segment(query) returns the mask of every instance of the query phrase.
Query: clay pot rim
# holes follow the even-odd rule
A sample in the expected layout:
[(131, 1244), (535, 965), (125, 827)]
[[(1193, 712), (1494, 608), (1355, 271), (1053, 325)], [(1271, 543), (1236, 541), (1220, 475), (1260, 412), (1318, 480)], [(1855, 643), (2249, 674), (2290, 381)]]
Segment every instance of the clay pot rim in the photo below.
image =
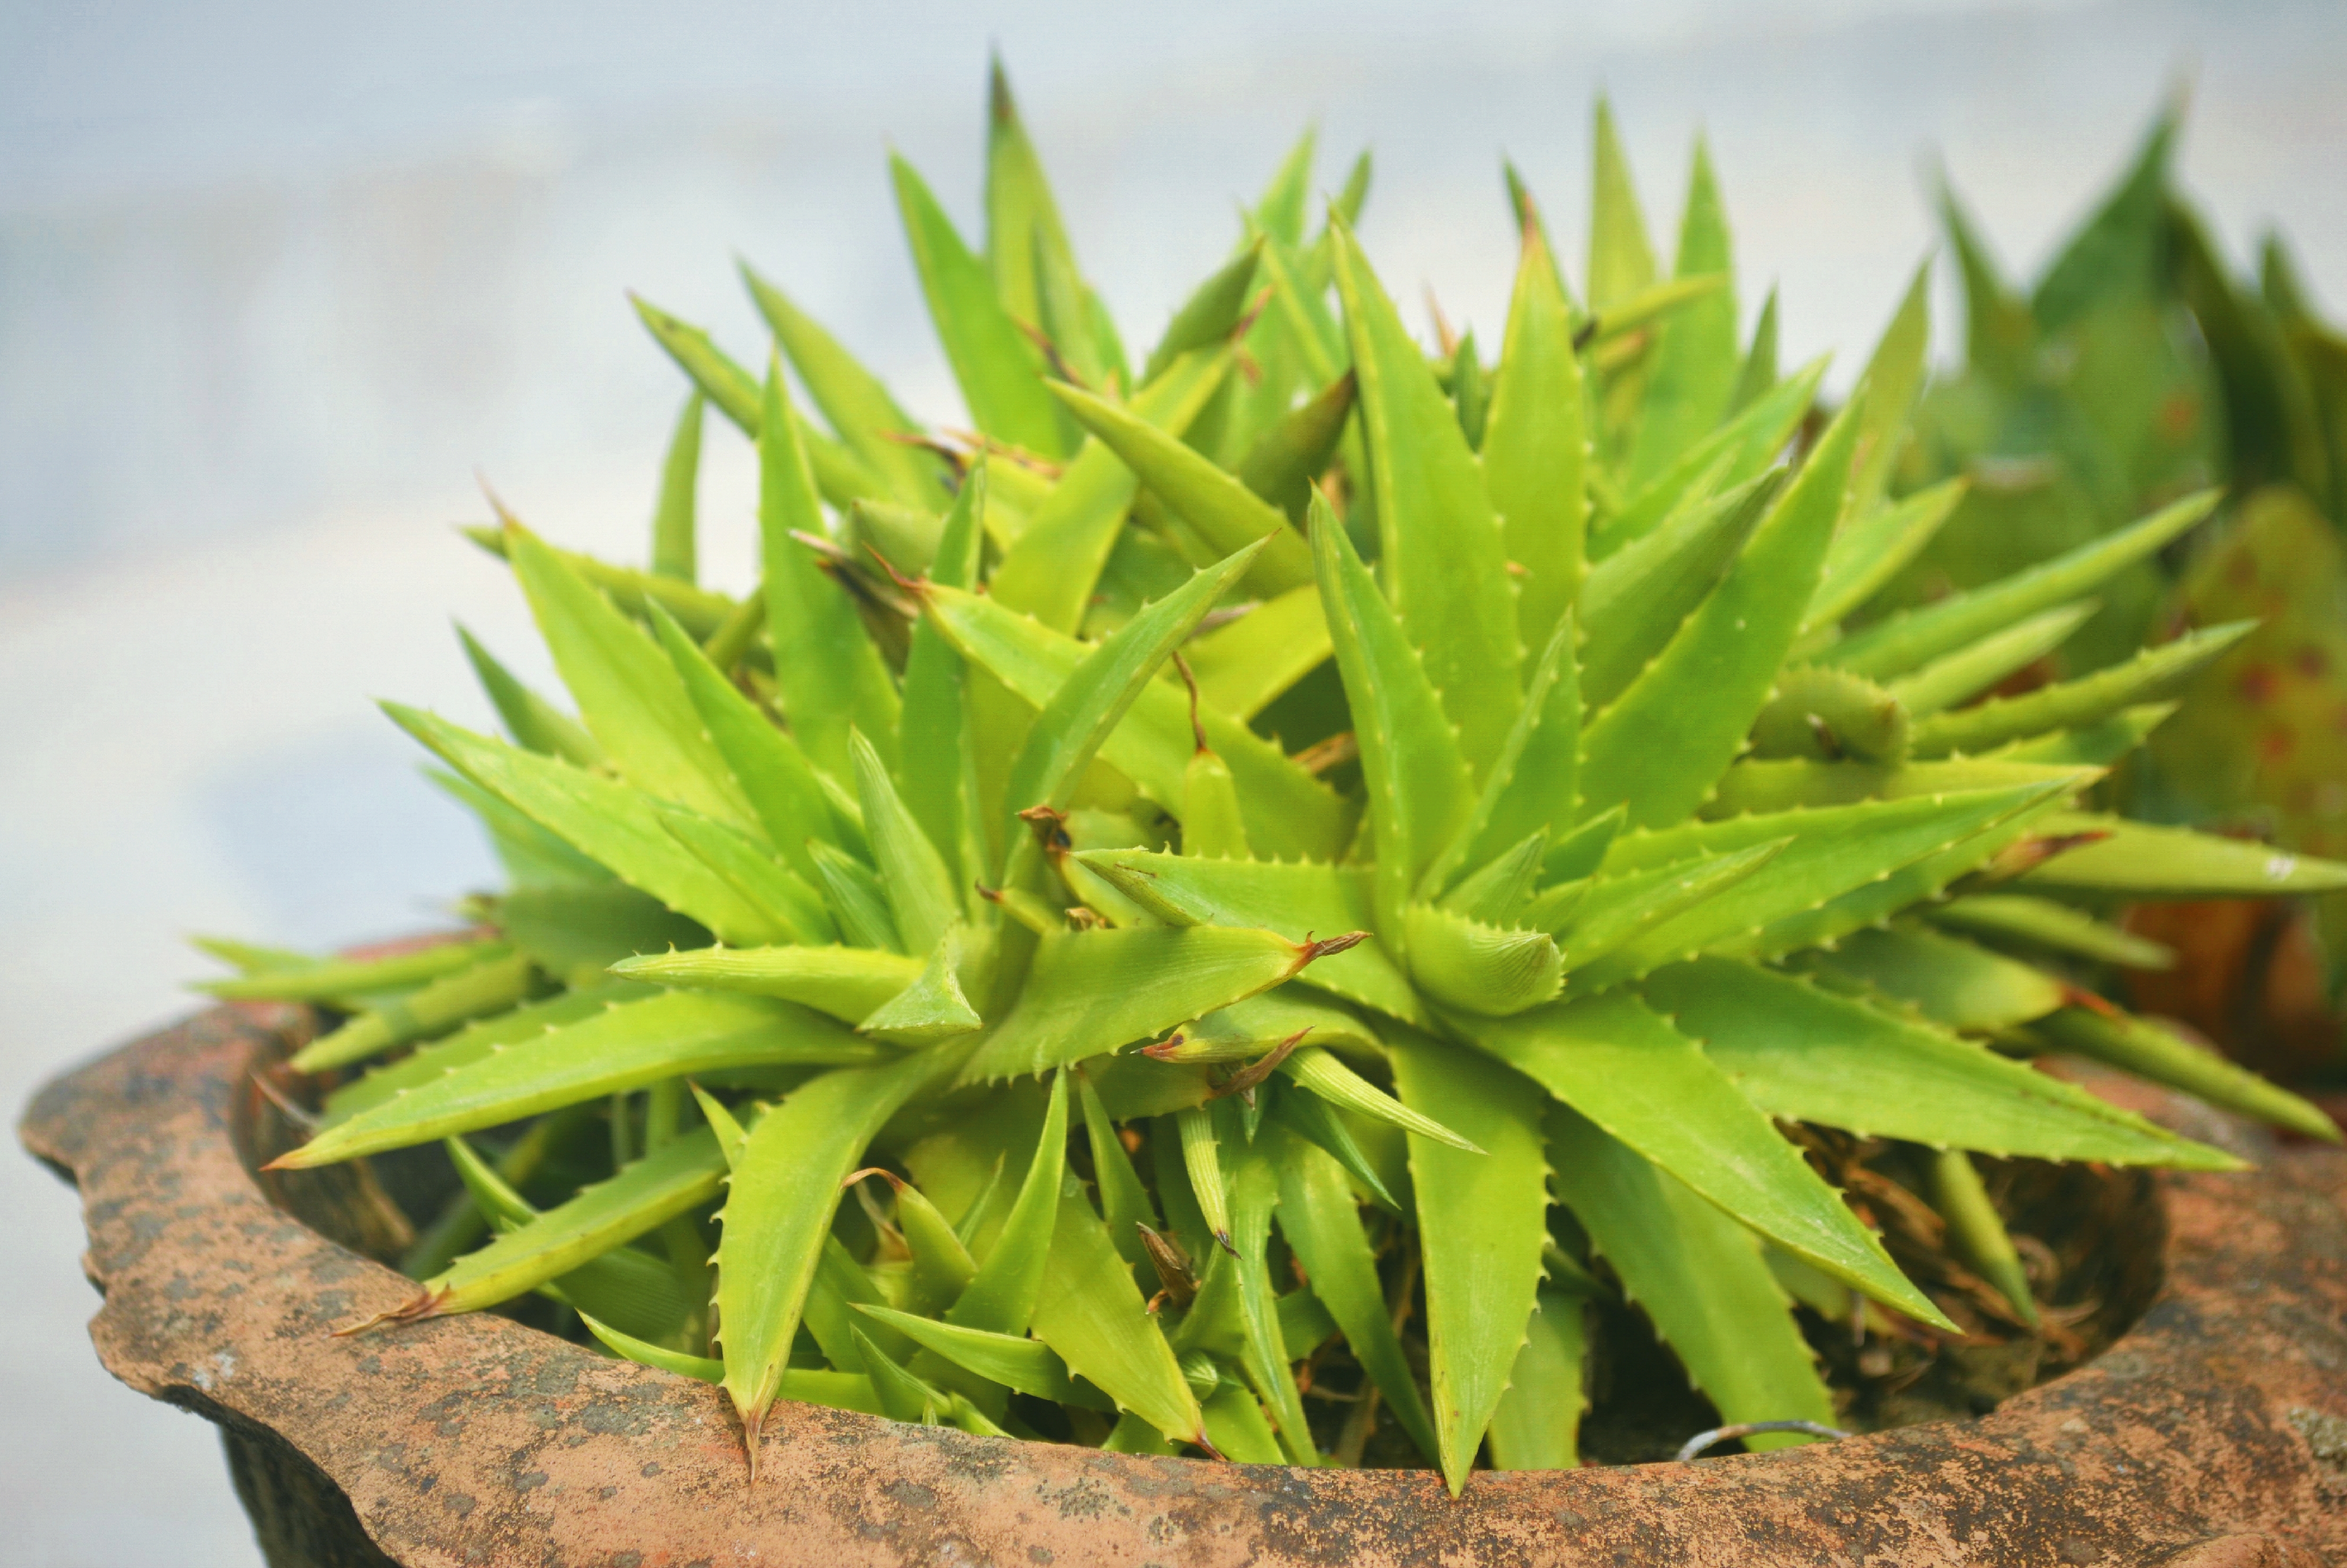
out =
[(223, 1007), (133, 1044), (51, 1082), (26, 1112), (25, 1144), (81, 1189), (91, 1241), (85, 1268), (106, 1299), (91, 1330), (107, 1368), (128, 1385), (242, 1430), (272, 1433), (346, 1495), (367, 1532), (398, 1563), (642, 1563), (1000, 1562), (1363, 1563), (1656, 1561), (2282, 1563), (2347, 1553), (2347, 1153), (2289, 1151), (2247, 1176), (2161, 1173), (2168, 1284), (2142, 1321), (2100, 1358), (1975, 1420), (1927, 1424), (1767, 1455), (1562, 1472), (1478, 1472), (1455, 1501), (1431, 1473), (1241, 1467), (980, 1438), (805, 1406), (777, 1408), (754, 1490), (746, 1484), (737, 1430), (718, 1389), (606, 1358), (508, 1320), (477, 1314), (345, 1341), (326, 1330), (411, 1296), (412, 1282), (304, 1226), (267, 1201), (238, 1153), (235, 1127), (254, 1099), (251, 1070), (283, 1053), (282, 1012)]

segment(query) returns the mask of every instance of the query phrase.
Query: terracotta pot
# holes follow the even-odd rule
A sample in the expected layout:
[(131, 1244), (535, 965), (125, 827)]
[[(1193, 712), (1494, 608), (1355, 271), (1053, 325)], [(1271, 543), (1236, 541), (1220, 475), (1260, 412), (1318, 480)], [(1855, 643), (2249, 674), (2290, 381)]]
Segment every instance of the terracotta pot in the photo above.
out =
[(2173, 1568), (2267, 1568), (2347, 1560), (2347, 1155), (2286, 1152), (2250, 1176), (2163, 1175), (2166, 1285), (2139, 1325), (2091, 1366), (2010, 1400), (1993, 1414), (1759, 1456), (1564, 1472), (1479, 1473), (1455, 1501), (1430, 1473), (1234, 1466), (989, 1439), (788, 1405), (770, 1422), (762, 1480), (748, 1486), (736, 1427), (717, 1389), (602, 1358), (513, 1322), (478, 1314), (345, 1340), (327, 1329), (406, 1299), (409, 1282), (296, 1215), (364, 1245), (365, 1179), (346, 1173), (265, 1194), (251, 1172), (275, 1118), (250, 1077), (285, 1049), (269, 1014), (222, 1009), (129, 1047), (50, 1084), (23, 1123), (26, 1144), (81, 1188), (90, 1236), (87, 1272), (106, 1298), (92, 1332), (104, 1364), (133, 1388), (201, 1413), (225, 1429), (233, 1474), (273, 1565), (504, 1563), (605, 1568), (738, 1564), (2169, 1564)]

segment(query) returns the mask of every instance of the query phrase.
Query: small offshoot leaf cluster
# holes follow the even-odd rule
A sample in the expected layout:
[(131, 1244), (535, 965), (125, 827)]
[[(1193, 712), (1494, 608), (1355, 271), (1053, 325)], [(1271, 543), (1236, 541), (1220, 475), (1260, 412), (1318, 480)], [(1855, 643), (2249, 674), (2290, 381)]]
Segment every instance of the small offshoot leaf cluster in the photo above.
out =
[[(2080, 626), (2104, 584), (2188, 528), (2210, 503), (2194, 497), (1990, 583), (1890, 615), (1869, 605), (1959, 502), (1960, 482), (1901, 496), (1889, 482), (1925, 368), (1922, 277), (1838, 412), (1818, 407), (1822, 364), (1779, 372), (1773, 300), (1744, 342), (1722, 200), (1699, 149), (1674, 263), (1657, 263), (1604, 109), (1582, 294), (1511, 170), (1522, 260), (1499, 342), (1414, 340), (1354, 234), (1368, 163), (1318, 204), (1307, 135), (1153, 346), (1131, 354), (1089, 281), (999, 77), (990, 115), (983, 248), (972, 249), (907, 163), (891, 170), (928, 310), (976, 429), (933, 433), (772, 282), (743, 269), (774, 347), (749, 364), (649, 303), (642, 318), (690, 381), (643, 571), (563, 552), (508, 517), (479, 537), (511, 562), (576, 716), (466, 643), (509, 739), (391, 705), (489, 830), (512, 877), (464, 940), (364, 963), (215, 945), (244, 972), (216, 993), (323, 1002), (340, 1021), (292, 1059), (324, 1088), (322, 1123), (283, 1168), (442, 1142), (465, 1192), (417, 1245), (405, 1322), (547, 1296), (620, 1356), (723, 1386), (754, 1456), (776, 1401), (809, 1401), (987, 1433), (1276, 1464), (1358, 1463), (1379, 1422), (1444, 1473), (1576, 1464), (1593, 1299), (1634, 1303), (1724, 1419), (1830, 1421), (1836, 1407), (1796, 1313), (1952, 1327), (1804, 1150), (1830, 1128), (1914, 1150), (1951, 1235), (2025, 1317), (2030, 1288), (1967, 1153), (2215, 1169), (2232, 1163), (2031, 1066), (2072, 1052), (2310, 1133), (2329, 1127), (2308, 1105), (2078, 987), (2075, 976), (2162, 955), (2102, 919), (2112, 900), (2347, 886), (2347, 868), (2095, 811), (2096, 781), (2162, 720), (2165, 696), (2239, 633), (2212, 629), (2055, 686), (1993, 694)], [(758, 590), (739, 600), (696, 585), (693, 494), (705, 408), (755, 443), (764, 549)]]

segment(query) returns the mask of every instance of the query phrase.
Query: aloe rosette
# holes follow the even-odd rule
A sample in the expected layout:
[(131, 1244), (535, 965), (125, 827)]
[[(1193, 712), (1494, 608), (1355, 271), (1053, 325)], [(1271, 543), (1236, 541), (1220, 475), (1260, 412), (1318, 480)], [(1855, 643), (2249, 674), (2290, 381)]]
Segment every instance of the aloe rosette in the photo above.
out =
[[(1380, 1409), (1442, 1473), (1575, 1464), (1592, 1297), (1635, 1302), (1725, 1419), (1831, 1421), (1836, 1408), (1801, 1325), (1860, 1305), (1920, 1334), (1953, 1326), (1795, 1141), (1819, 1127), (1922, 1149), (1952, 1238), (2025, 1317), (2029, 1286), (1966, 1153), (2211, 1168), (2233, 1163), (2032, 1067), (2037, 1054), (2078, 1053), (2309, 1133), (2330, 1131), (2312, 1108), (2081, 988), (2099, 966), (2161, 956), (2099, 918), (2115, 899), (2347, 886), (2347, 868), (2097, 812), (2096, 784), (2239, 629), (2202, 631), (2073, 682), (1983, 698), (2077, 629), (2103, 585), (2202, 515), (2195, 498), (1997, 581), (1894, 614), (1867, 610), (1959, 497), (1889, 487), (1926, 348), (1921, 280), (1839, 413), (1816, 408), (1822, 365), (1778, 374), (1771, 305), (1742, 344), (1723, 207), (1699, 153), (1672, 276), (1660, 276), (1602, 109), (1585, 303), (1576, 301), (1513, 174), (1522, 257), (1495, 364), (1464, 336), (1430, 356), (1407, 332), (1352, 232), (1368, 165), (1312, 226), (1308, 136), (1247, 216), (1243, 241), (1136, 365), (1079, 269), (1031, 148), (998, 80), (980, 253), (900, 160), (894, 179), (930, 312), (977, 429), (937, 436), (769, 282), (747, 275), (777, 345), (763, 376), (651, 306), (642, 314), (693, 384), (661, 488), (650, 572), (560, 552), (508, 518), (482, 538), (509, 559), (578, 712), (565, 713), (467, 643), (511, 741), (393, 705), (487, 825), (513, 877), (465, 940), (367, 964), (214, 945), (246, 972), (217, 991), (323, 1001), (347, 1018), (292, 1059), (332, 1080), (298, 1168), (444, 1140), (465, 1192), (417, 1245), (405, 1320), (550, 1296), (618, 1354), (723, 1385), (750, 1443), (779, 1398), (1012, 1435), (1263, 1462), (1355, 1462)], [(759, 591), (740, 601), (694, 585), (692, 483), (709, 404), (755, 443), (764, 547)], [(1302, 1363), (1323, 1390), (1358, 1372), (1350, 1404), (1307, 1408)]]

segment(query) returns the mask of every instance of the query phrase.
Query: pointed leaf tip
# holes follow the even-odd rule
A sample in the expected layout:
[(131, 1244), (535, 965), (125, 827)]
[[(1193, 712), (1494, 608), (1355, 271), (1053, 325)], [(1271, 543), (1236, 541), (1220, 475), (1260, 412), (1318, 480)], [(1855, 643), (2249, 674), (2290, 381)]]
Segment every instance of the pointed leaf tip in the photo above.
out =
[(1368, 938), (1370, 934), (1365, 930), (1355, 930), (1332, 938), (1318, 940), (1308, 938), (1303, 945), (1302, 962), (1307, 964), (1320, 958), (1347, 951)]

